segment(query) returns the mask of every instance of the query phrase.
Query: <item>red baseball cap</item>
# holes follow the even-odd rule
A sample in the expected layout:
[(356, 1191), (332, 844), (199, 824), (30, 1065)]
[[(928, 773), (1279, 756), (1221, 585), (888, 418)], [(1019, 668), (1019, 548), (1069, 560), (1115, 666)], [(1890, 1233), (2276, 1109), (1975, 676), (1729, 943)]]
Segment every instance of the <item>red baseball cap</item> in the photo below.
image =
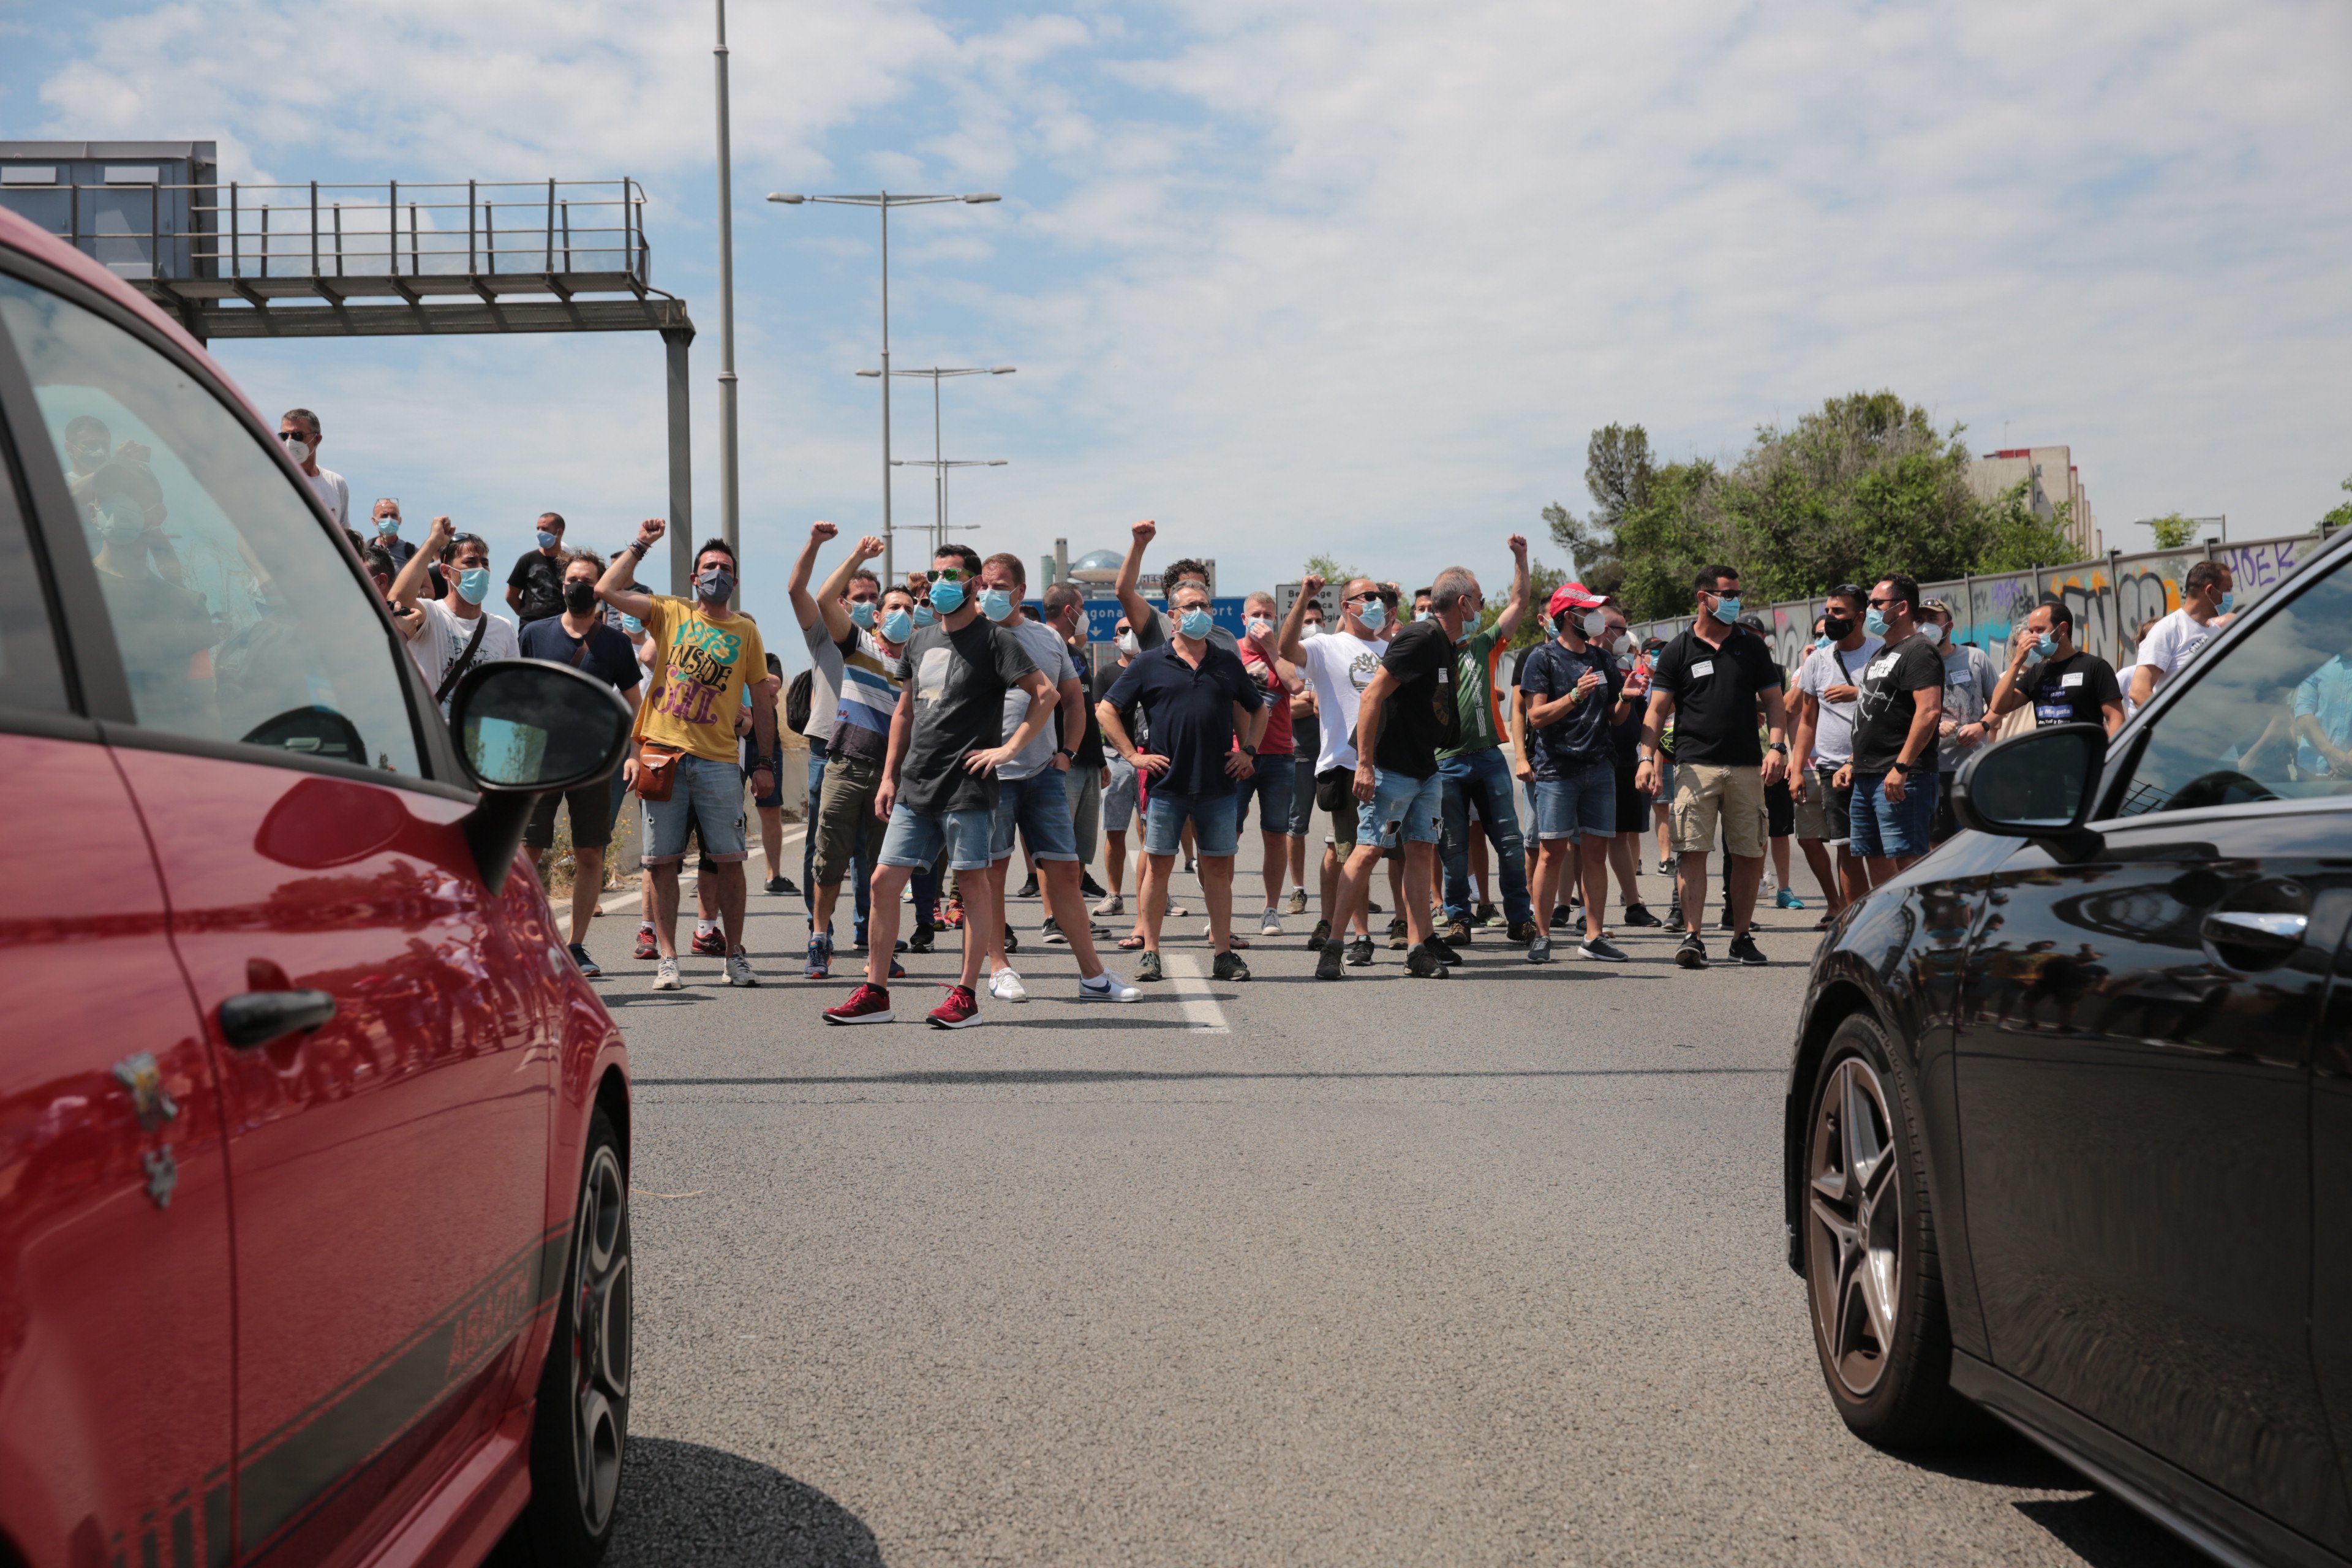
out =
[(1579, 582), (1566, 582), (1557, 588), (1549, 601), (1548, 613), (1556, 619), (1566, 610), (1590, 610), (1608, 604), (1608, 596), (1592, 593)]

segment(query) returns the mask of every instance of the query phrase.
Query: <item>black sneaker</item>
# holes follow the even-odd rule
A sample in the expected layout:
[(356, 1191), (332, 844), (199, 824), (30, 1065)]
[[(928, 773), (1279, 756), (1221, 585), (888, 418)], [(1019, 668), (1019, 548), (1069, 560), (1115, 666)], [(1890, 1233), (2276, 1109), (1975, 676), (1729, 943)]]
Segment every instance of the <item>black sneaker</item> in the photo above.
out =
[(1017, 934), (1008, 922), (1004, 928), (1004, 952), (1008, 957), (1017, 952), (1019, 949), (1019, 942)]
[(1402, 915), (1391, 917), (1388, 929), (1389, 947), (1393, 951), (1403, 951), (1411, 945), (1408, 922)]
[(1307, 950), (1316, 952), (1325, 951), (1330, 936), (1330, 925), (1328, 920), (1319, 920), (1306, 942)]
[(1527, 961), (1531, 963), (1544, 963), (1551, 961), (1552, 944), (1549, 934), (1538, 934), (1528, 942), (1527, 952)]
[(1080, 889), (1082, 896), (1090, 900), (1100, 900), (1108, 897), (1107, 890), (1098, 884), (1089, 872), (1082, 872)]
[(1379, 903), (1368, 898), (1366, 903), (1366, 910), (1368, 914), (1376, 915), (1383, 912), (1382, 906)]
[(1571, 925), (1576, 923), (1574, 913), (1568, 903), (1562, 902), (1555, 905), (1551, 914), (1550, 924), (1555, 927)]
[(1325, 944), (1320, 952), (1314, 976), (1319, 980), (1332, 981), (1343, 979), (1341, 945), (1336, 942)]
[(1216, 954), (1213, 965), (1213, 979), (1228, 982), (1247, 982), (1251, 977), (1251, 973), (1245, 962), (1236, 953), (1229, 951)]
[(1647, 910), (1645, 906), (1636, 903), (1625, 906), (1622, 917), (1623, 923), (1633, 928), (1656, 928), (1662, 924), (1658, 917)]
[(1022, 887), (1013, 896), (1024, 899), (1034, 899), (1040, 896), (1039, 879), (1035, 874), (1032, 873)]
[(1671, 903), (1664, 923), (1669, 930), (1684, 930), (1685, 922), (1678, 896)]
[(569, 951), (583, 976), (596, 977), (601, 975), (603, 972), (591, 956), (583, 944), (574, 942), (569, 945)]
[(1837, 912), (1825, 912), (1816, 923), (1813, 929), (1826, 931), (1835, 924), (1840, 916)]
[(1512, 924), (1507, 930), (1507, 940), (1516, 943), (1524, 943), (1535, 940), (1541, 934), (1531, 919)]
[(1405, 961), (1405, 970), (1408, 976), (1424, 978), (1446, 978), (1449, 973), (1448, 967), (1436, 952), (1433, 942), (1425, 942), (1411, 949)]
[(1346, 962), (1352, 966), (1366, 966), (1371, 964), (1373, 958), (1373, 945), (1369, 936), (1359, 936), (1347, 946), (1346, 952)]
[(934, 950), (934, 939), (937, 928), (929, 922), (923, 922), (919, 924), (904, 945), (907, 952), (918, 953), (931, 953)]
[(1718, 919), (1717, 929), (1726, 931), (1737, 931), (1737, 924), (1730, 907), (1727, 902)]
[(1578, 949), (1580, 956), (1588, 960), (1613, 963), (1627, 963), (1627, 956), (1604, 937), (1585, 940)]
[(1757, 945), (1751, 932), (1743, 931), (1737, 935), (1728, 945), (1729, 956), (1744, 966), (1762, 966), (1769, 962)]
[(788, 895), (796, 893), (798, 889), (788, 877), (775, 875), (767, 879), (764, 884), (765, 892), (772, 895)]
[(1506, 921), (1501, 910), (1493, 902), (1482, 902), (1477, 904), (1471, 918), (1471, 924), (1477, 927), (1492, 928), (1505, 925)]
[(1703, 940), (1696, 932), (1686, 934), (1675, 954), (1675, 964), (1687, 969), (1700, 969), (1707, 966), (1708, 962)]
[(1147, 951), (1140, 953), (1137, 961), (1135, 979), (1138, 983), (1159, 982), (1164, 978), (1160, 956), (1157, 952)]
[(1450, 966), (1460, 965), (1464, 961), (1458, 952), (1444, 938), (1434, 935), (1422, 945), (1434, 952), (1441, 961)]
[(1048, 917), (1042, 929), (1043, 940), (1048, 944), (1066, 944), (1068, 939), (1063, 932), (1054, 918)]

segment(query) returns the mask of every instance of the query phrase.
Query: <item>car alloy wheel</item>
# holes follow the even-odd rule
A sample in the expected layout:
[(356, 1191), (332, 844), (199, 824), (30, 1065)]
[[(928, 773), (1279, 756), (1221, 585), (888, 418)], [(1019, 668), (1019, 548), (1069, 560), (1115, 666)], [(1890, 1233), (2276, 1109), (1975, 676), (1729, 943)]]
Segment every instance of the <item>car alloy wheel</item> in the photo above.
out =
[(1807, 1269), (1817, 1328), (1828, 1368), (1853, 1399), (1867, 1399), (1884, 1378), (1896, 1337), (1901, 1309), (1902, 1187), (1885, 1090), (1874, 1070), (1860, 1056), (1849, 1056), (1836, 1065), (1816, 1110), (1808, 1157), (1809, 1206)]
[(629, 1393), (633, 1301), (631, 1290), (625, 1182), (614, 1149), (608, 1143), (594, 1148), (585, 1177), (573, 1234), (572, 1268), (565, 1301), (572, 1353), (571, 1382), (572, 1479), (583, 1527), (590, 1535), (602, 1535), (608, 1525), (619, 1487)]

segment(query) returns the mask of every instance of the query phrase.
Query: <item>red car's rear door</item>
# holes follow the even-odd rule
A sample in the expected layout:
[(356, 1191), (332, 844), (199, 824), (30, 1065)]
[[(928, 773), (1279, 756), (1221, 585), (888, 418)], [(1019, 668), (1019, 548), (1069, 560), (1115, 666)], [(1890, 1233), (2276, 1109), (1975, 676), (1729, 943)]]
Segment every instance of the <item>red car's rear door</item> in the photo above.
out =
[[(143, 820), (170, 909), (169, 935), (209, 1035), (224, 1108), (234, 1201), (236, 1333), (236, 1535), (245, 1562), (347, 1562), (367, 1552), (516, 1398), (524, 1326), (541, 1300), (552, 1073), (547, 1013), (562, 957), (528, 878), (488, 892), (460, 826), (473, 792), (425, 777), (448, 752), (405, 651), (342, 546), (310, 509), (260, 436), (183, 366), (98, 310), (0, 274), (0, 318), (55, 447), (44, 525), (63, 510), (85, 530), (124, 711), (103, 729)], [(334, 1013), (321, 1026), (262, 1039), (268, 1021), (314, 1017), (328, 999)]]
[(0, 1026), (0, 1559), (15, 1546), (30, 1568), (81, 1563), (226, 1562), (229, 1544), (233, 1352), (228, 1196), (217, 1095), (198, 1016), (166, 939), (164, 898), (136, 811), (95, 723), (81, 716), (53, 634), (60, 605), (34, 559), (5, 444), (0, 442), (0, 996), (6, 1011)]

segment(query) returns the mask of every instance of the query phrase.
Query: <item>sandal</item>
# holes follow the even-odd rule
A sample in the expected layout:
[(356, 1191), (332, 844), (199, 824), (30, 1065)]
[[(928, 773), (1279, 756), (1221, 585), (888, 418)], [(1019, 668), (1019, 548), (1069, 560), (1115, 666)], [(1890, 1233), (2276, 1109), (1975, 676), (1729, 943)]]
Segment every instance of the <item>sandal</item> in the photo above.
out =
[(1133, 951), (1142, 948), (1145, 944), (1145, 938), (1139, 934), (1130, 934), (1119, 939), (1116, 945), (1120, 951)]

